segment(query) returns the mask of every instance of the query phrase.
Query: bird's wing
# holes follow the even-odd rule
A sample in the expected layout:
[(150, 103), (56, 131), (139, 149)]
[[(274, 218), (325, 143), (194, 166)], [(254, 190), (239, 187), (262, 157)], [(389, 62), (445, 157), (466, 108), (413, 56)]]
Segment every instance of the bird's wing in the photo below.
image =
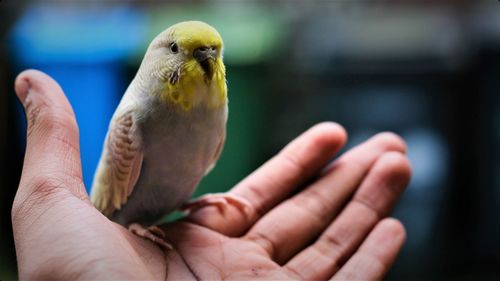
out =
[(205, 174), (206, 175), (214, 168), (217, 161), (219, 159), (222, 152), (225, 141), (225, 134), (223, 134), (216, 149), (216, 150), (212, 159), (212, 162), (208, 168), (206, 169)]
[(107, 135), (102, 155), (93, 181), (91, 200), (95, 207), (105, 215), (109, 217), (115, 210), (120, 209), (123, 204), (125, 204), (135, 185), (139, 176), (143, 159), (143, 154), (140, 137), (134, 115), (132, 110), (123, 110), (116, 113), (113, 120)]

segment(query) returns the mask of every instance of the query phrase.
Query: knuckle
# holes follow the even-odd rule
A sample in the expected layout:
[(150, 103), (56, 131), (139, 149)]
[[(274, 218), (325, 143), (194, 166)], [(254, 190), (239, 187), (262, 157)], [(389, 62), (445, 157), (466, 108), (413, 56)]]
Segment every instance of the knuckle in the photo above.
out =
[(261, 247), (264, 252), (265, 253), (270, 257), (274, 257), (276, 254), (276, 248), (275, 244), (267, 235), (260, 232), (252, 232), (245, 237), (246, 240), (254, 243)]
[(246, 183), (246, 189), (250, 191), (253, 197), (256, 198), (256, 199), (251, 201), (255, 202), (253, 204), (254, 217), (255, 219), (264, 216), (264, 215), (266, 211), (265, 203), (264, 203), (259, 200), (258, 199), (266, 198), (267, 197), (265, 193), (263, 192), (265, 191), (261, 186), (250, 183)]
[(338, 268), (338, 265), (344, 263), (346, 258), (346, 243), (339, 238), (335, 235), (327, 232), (320, 237), (317, 242), (315, 246), (316, 250), (321, 254), (325, 256), (330, 258), (333, 262), (333, 267)]
[(398, 182), (406, 184), (411, 177), (411, 165), (408, 158), (404, 155), (398, 152), (387, 152), (381, 156), (380, 161), (381, 165), (388, 175), (391, 178)]
[(57, 177), (51, 176), (53, 177), (38, 177), (33, 180), (30, 185), (30, 189), (32, 190), (32, 194), (36, 194), (41, 198), (45, 198), (49, 197), (54, 194), (64, 186), (63, 181)]
[(299, 157), (298, 157), (292, 152), (284, 151), (281, 155), (282, 163), (289, 167), (292, 172), (296, 172), (301, 175), (307, 170), (305, 165), (302, 162)]
[(44, 177), (35, 177), (28, 183), (19, 187), (19, 190), (26, 190), (26, 193), (19, 194), (19, 191), (14, 201), (12, 209), (12, 220), (14, 221), (18, 218), (27, 216), (35, 209), (39, 206), (50, 201), (55, 197), (60, 196), (60, 190), (63, 189), (63, 182), (55, 177)]
[(375, 220), (379, 220), (384, 217), (386, 216), (387, 208), (379, 208), (379, 205), (373, 197), (366, 194), (361, 193), (354, 197), (355, 198), (351, 201), (355, 204), (366, 211), (366, 216), (368, 217), (366, 218), (371, 217)]
[(329, 221), (330, 217), (334, 215), (332, 211), (333, 207), (331, 202), (322, 194), (317, 190), (313, 188), (308, 189), (299, 196), (296, 196), (291, 199), (291, 203), (301, 210), (305, 211), (307, 213), (308, 219), (316, 221), (319, 224), (324, 221)]

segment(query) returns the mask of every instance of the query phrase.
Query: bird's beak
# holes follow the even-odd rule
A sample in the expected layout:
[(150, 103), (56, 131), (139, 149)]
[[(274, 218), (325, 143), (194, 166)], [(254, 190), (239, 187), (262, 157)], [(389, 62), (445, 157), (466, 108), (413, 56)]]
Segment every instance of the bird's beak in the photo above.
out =
[(216, 58), (217, 52), (216, 48), (212, 47), (201, 47), (196, 49), (195, 49), (193, 53), (193, 56), (198, 62), (204, 71), (207, 78), (210, 80), (212, 79), (214, 72), (213, 70), (214, 66), (213, 64)]

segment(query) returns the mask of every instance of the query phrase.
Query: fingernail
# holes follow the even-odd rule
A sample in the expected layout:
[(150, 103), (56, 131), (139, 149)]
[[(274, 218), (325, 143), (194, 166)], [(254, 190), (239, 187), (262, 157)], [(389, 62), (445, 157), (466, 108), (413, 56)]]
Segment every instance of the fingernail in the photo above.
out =
[(20, 101), (22, 103), (25, 108), (26, 106), (26, 100), (28, 96), (31, 91), (31, 84), (28, 79), (27, 79), (23, 77), (19, 78), (19, 76), (16, 80), (15, 85), (15, 90)]

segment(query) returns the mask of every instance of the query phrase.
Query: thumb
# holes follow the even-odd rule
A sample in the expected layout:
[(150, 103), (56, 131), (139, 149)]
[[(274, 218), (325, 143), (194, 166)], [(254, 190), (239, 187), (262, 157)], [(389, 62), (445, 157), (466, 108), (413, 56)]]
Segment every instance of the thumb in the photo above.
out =
[[(34, 205), (37, 201), (50, 202), (50, 198), (62, 193), (71, 193), (84, 200), (88, 200), (82, 180), (78, 128), (72, 108), (58, 84), (49, 76), (39, 71), (33, 70), (27, 70), (18, 75), (15, 82), (15, 91), (24, 108), (27, 120), (27, 144), (22, 175), (13, 208), (13, 213), (25, 205)], [(31, 204), (26, 204), (27, 199)]]

